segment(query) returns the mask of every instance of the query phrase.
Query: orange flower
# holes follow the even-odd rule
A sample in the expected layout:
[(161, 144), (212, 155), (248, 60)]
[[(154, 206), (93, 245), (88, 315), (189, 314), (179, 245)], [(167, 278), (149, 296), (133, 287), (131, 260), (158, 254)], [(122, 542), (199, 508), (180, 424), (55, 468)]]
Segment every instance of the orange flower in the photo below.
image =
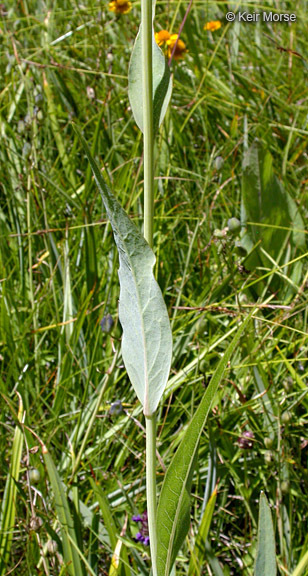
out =
[(155, 34), (155, 40), (158, 45), (158, 46), (162, 46), (164, 42), (165, 42), (170, 39), (170, 33), (166, 30), (162, 30), (156, 33)]
[(180, 39), (178, 41), (178, 34), (172, 34), (168, 40), (167, 39), (166, 43), (168, 47), (168, 57), (170, 58), (172, 54), (174, 46), (176, 45), (175, 51), (173, 57), (177, 60), (183, 58), (187, 50), (185, 43)]
[(126, 14), (130, 12), (132, 8), (132, 3), (128, 0), (112, 0), (109, 4), (108, 6), (110, 11), (111, 11), (117, 14)]
[(168, 58), (170, 58), (172, 54), (174, 46), (176, 45), (174, 56), (175, 59), (179, 59), (183, 57), (187, 50), (185, 43), (180, 39), (178, 39), (178, 34), (171, 34), (166, 30), (162, 30), (159, 32), (155, 33), (155, 39), (158, 46), (162, 46), (165, 42), (168, 48)]
[(206, 23), (204, 27), (204, 30), (210, 31), (212, 32), (217, 30), (221, 28), (221, 21), (217, 20), (218, 21), (211, 21)]

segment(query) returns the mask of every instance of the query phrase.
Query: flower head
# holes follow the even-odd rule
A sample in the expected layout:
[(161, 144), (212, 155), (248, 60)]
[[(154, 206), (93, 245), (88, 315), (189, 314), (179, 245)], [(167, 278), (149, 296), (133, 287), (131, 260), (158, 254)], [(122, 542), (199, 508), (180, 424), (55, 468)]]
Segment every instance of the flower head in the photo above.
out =
[(242, 449), (246, 450), (252, 448), (253, 444), (254, 437), (254, 433), (252, 431), (248, 430), (246, 431), (244, 431), (242, 435), (238, 440), (238, 446)]
[(221, 28), (221, 21), (217, 20), (215, 21), (211, 21), (206, 23), (204, 27), (204, 30), (210, 31), (212, 32), (217, 30)]
[(117, 14), (126, 14), (130, 12), (132, 8), (132, 4), (131, 4), (130, 0), (112, 0), (109, 4), (108, 6), (110, 11), (114, 12)]
[(140, 531), (137, 533), (135, 537), (136, 541), (141, 542), (146, 546), (149, 545), (149, 537), (148, 520), (147, 511), (146, 511), (141, 515), (134, 516), (133, 515), (132, 520), (136, 522), (141, 523)]
[(170, 58), (172, 54), (175, 44), (176, 44), (175, 52), (173, 56), (177, 60), (183, 57), (187, 50), (185, 43), (180, 39), (178, 34), (171, 34), (166, 30), (161, 30), (155, 34), (155, 39), (158, 46), (163, 46), (161, 45), (166, 44), (168, 49), (168, 58)]
[(182, 59), (187, 51), (187, 49), (185, 43), (180, 39), (178, 38), (178, 34), (172, 34), (168, 40), (167, 39), (166, 43), (168, 47), (168, 57), (170, 58), (172, 54), (175, 45), (176, 43), (175, 53), (174, 51), (173, 57), (177, 60)]
[(155, 40), (158, 45), (158, 46), (162, 46), (167, 40), (169, 40), (171, 35), (170, 34), (167, 30), (162, 30), (156, 33), (155, 34)]

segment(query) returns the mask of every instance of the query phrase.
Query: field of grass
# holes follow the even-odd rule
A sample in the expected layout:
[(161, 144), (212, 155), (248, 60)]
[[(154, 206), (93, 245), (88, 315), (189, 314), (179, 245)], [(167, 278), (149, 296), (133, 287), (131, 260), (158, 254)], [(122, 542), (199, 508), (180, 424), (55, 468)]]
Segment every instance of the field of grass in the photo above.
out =
[[(221, 383), (199, 447), (191, 495), (191, 526), (176, 562), (177, 576), (253, 576), (260, 492), (265, 491), (271, 507), (275, 531), (278, 575), (308, 576), (308, 490), (307, 305), (308, 259), (305, 227), (307, 220), (308, 5), (306, 0), (226, 3), (194, 0), (180, 36), (188, 49), (181, 60), (172, 60), (173, 94), (167, 114), (155, 141), (155, 273), (167, 305), (173, 333), (173, 357), (170, 378), (158, 414), (158, 481), (159, 485), (238, 322), (257, 303), (259, 310), (241, 341)], [(142, 136), (133, 119), (127, 93), (127, 73), (131, 51), (140, 21), (140, 4), (134, 1), (131, 12), (122, 15), (111, 12), (106, 1), (7, 0), (1, 3), (0, 178), (0, 499), (0, 575), (149, 575), (148, 547), (135, 540), (139, 525), (131, 519), (146, 510), (144, 417), (124, 368), (120, 350), (118, 258), (111, 229), (87, 161), (71, 123), (79, 126), (113, 193), (140, 229), (143, 221)], [(155, 30), (179, 31), (189, 3), (157, 0)], [(254, 12), (296, 13), (296, 23), (228, 23), (224, 15), (233, 8)], [(64, 563), (64, 547), (74, 534), (79, 573)], [(257, 157), (265, 197), (258, 213), (258, 172), (251, 156)], [(210, 525), (205, 542), (199, 529), (206, 510)], [(223, 24), (217, 31), (204, 30), (205, 23), (218, 20)], [(230, 218), (241, 220), (241, 228), (231, 233)], [(218, 492), (213, 513), (209, 512), (215, 486)], [(67, 522), (65, 539), (60, 529)]]

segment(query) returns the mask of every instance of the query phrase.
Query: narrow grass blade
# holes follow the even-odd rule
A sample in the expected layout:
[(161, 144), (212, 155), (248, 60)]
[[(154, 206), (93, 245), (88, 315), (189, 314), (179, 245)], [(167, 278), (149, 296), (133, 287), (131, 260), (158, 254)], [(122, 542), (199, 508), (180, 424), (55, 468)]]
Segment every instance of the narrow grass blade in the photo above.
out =
[(75, 174), (72, 168), (70, 160), (66, 150), (66, 146), (63, 138), (61, 129), (58, 120), (58, 116), (56, 104), (54, 98), (51, 87), (48, 81), (45, 73), (43, 73), (43, 84), (48, 106), (49, 120), (51, 125), (51, 129), (53, 134), (62, 164), (67, 178), (74, 189), (75, 187)]
[(128, 556), (126, 547), (121, 547), (120, 542), (123, 542), (117, 537), (120, 531), (117, 526), (111, 512), (108, 500), (102, 488), (92, 478), (90, 481), (94, 494), (97, 499), (103, 519), (104, 525), (108, 533), (111, 547), (114, 552), (112, 558), (109, 574), (124, 576), (130, 576), (131, 574)]
[(118, 530), (117, 529), (115, 522), (111, 513), (107, 498), (104, 492), (100, 486), (90, 477), (90, 482), (96, 499), (97, 499), (102, 515), (105, 526), (109, 536), (111, 546), (114, 551), (118, 540), (117, 535)]
[(196, 459), (198, 444), (217, 390), (225, 369), (233, 354), (243, 333), (247, 327), (254, 312), (254, 309), (239, 327), (232, 341), (228, 346), (216, 369), (214, 374), (199, 406), (184, 435), (180, 445), (171, 462), (166, 474), (162, 488), (157, 513), (158, 539), (157, 558), (158, 576), (169, 576), (174, 561), (189, 528), (190, 516), (190, 488), (194, 465)]
[(117, 542), (112, 558), (109, 570), (109, 576), (119, 576), (120, 555), (122, 546), (122, 541), (119, 539)]
[(85, 236), (85, 251), (86, 255), (85, 260), (86, 274), (87, 288), (89, 293), (96, 290), (95, 289), (98, 277), (97, 272), (97, 254), (98, 250), (95, 242), (95, 238), (94, 229), (92, 225), (92, 220), (91, 211), (87, 205), (84, 212)]
[[(157, 131), (164, 118), (171, 97), (172, 89), (172, 84), (169, 67), (165, 57), (161, 50), (156, 43), (153, 30), (152, 35), (152, 50), (153, 72), (153, 113), (154, 131)], [(129, 98), (134, 118), (139, 128), (143, 133), (143, 105), (142, 60), (141, 42), (142, 32), (140, 26), (131, 57), (128, 76), (128, 90)]]
[(294, 571), (293, 571), (291, 576), (303, 576), (307, 574), (308, 560), (308, 550), (307, 550), (301, 559)]
[(262, 492), (260, 496), (259, 513), (258, 540), (257, 555), (255, 565), (254, 576), (276, 576), (277, 572), (275, 545), (275, 538), (271, 512), (266, 496)]
[(122, 345), (122, 355), (129, 378), (143, 407), (144, 415), (149, 416), (155, 412), (166, 385), (170, 369), (172, 352), (172, 335), (167, 310), (159, 287), (153, 275), (153, 268), (156, 260), (153, 252), (139, 231), (110, 191), (105, 182), (84, 138), (76, 129), (89, 161), (112, 227), (119, 254), (120, 266), (119, 270), (120, 292), (119, 316), (123, 330)]
[(60, 523), (61, 529), (63, 552), (64, 560), (67, 567), (68, 573), (71, 576), (82, 576), (84, 573), (78, 551), (77, 539), (71, 514), (69, 509), (68, 502), (63, 486), (55, 465), (46, 447), (43, 445), (43, 455), (49, 478), (54, 495), (56, 512)]
[(206, 556), (206, 550), (205, 545), (207, 540), (212, 518), (214, 512), (217, 495), (217, 489), (216, 487), (207, 504), (203, 515), (201, 521), (195, 544), (190, 560), (189, 565), (188, 576), (196, 576), (201, 574), (205, 556)]
[[(22, 455), (23, 437), (20, 427), (16, 425), (12, 449), (11, 462), (10, 470), (6, 481), (1, 509), (0, 520), (0, 574), (1, 576), (8, 573), (8, 564), (13, 537), (13, 532), (15, 524), (17, 492), (17, 484), (19, 479), (21, 455)], [(23, 412), (23, 406), (21, 397), (19, 396), (18, 422), (22, 422)]]

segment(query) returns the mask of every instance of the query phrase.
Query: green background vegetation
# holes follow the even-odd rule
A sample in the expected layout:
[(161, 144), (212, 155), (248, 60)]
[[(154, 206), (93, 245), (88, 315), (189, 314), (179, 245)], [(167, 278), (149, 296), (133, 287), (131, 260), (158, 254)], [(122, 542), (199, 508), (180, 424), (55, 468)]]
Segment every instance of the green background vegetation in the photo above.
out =
[[(1, 404), (0, 489), (2, 496), (10, 467), (18, 465), (18, 393), (22, 396), (25, 426), (18, 481), (14, 483), (16, 515), (9, 556), (1, 565), (2, 575), (13, 569), (20, 575), (73, 573), (61, 564), (62, 542), (57, 511), (39, 440), (45, 443), (66, 489), (79, 548), (95, 574), (109, 574), (112, 554), (121, 532), (123, 542), (120, 574), (148, 574), (147, 549), (133, 541), (138, 528), (130, 518), (145, 509), (144, 421), (119, 356), (121, 330), (117, 320), (119, 288), (117, 273), (118, 258), (111, 231), (86, 160), (71, 123), (75, 122), (82, 130), (114, 194), (137, 225), (142, 227), (142, 137), (132, 118), (127, 95), (127, 73), (130, 54), (139, 23), (139, 3), (127, 15), (114, 16), (105, 2), (25, 1), (1, 3), (0, 182), (0, 273), (0, 400)], [(157, 256), (156, 275), (164, 295), (172, 325), (174, 349), (170, 381), (158, 417), (159, 480), (162, 476), (229, 340), (238, 317), (261, 298), (257, 320), (242, 340), (222, 383), (200, 445), (192, 492), (191, 528), (178, 559), (178, 574), (253, 575), (260, 491), (264, 489), (271, 505), (275, 528), (279, 574), (292, 574), (307, 548), (308, 479), (307, 468), (307, 262), (305, 241), (284, 237), (272, 263), (253, 262), (240, 254), (240, 236), (229, 232), (227, 222), (232, 217), (241, 218), (244, 150), (257, 138), (273, 159), (273, 171), (294, 202), (303, 222), (307, 219), (307, 1), (293, 2), (239, 3), (250, 11), (274, 10), (297, 13), (297, 24), (227, 24), (223, 16), (232, 7), (222, 2), (194, 1), (182, 34), (189, 51), (183, 60), (173, 63), (174, 86), (171, 104), (156, 140), (155, 252)], [(182, 2), (158, 2), (156, 28), (177, 32), (188, 6)], [(194, 548), (199, 520), (218, 481), (217, 498), (207, 543)], [(206, 21), (221, 19), (222, 28), (212, 34), (203, 30)], [(100, 322), (110, 313), (115, 323), (111, 334), (103, 331)], [(58, 554), (47, 555), (46, 544), (50, 538), (58, 542)], [(301, 257), (302, 266), (292, 275), (287, 262)], [(37, 485), (28, 475), (34, 467), (41, 473)], [(272, 226), (280, 226), (279, 211)], [(273, 280), (268, 274), (274, 267), (277, 271)]]

